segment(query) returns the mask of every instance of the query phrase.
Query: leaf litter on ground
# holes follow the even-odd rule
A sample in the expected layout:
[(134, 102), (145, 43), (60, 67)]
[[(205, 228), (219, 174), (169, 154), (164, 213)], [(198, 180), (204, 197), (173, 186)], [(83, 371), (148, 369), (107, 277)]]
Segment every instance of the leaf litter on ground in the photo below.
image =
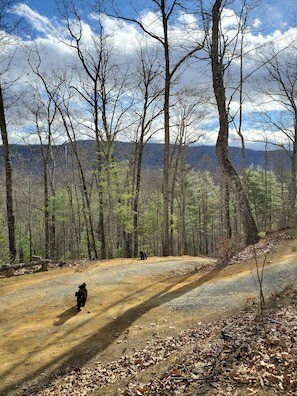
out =
[[(220, 395), (235, 395), (244, 388), (248, 395), (255, 394), (259, 389), (268, 390), (278, 395), (297, 395), (297, 286), (291, 286), (281, 293), (272, 297), (262, 316), (256, 306), (245, 309), (230, 318), (209, 323), (201, 323), (173, 337), (162, 338), (156, 332), (146, 347), (123, 355), (119, 360), (108, 363), (98, 362), (87, 367), (74, 367), (65, 369), (63, 373), (54, 377), (49, 385), (42, 389), (27, 389), (21, 394), (42, 396), (53, 395), (96, 395), (99, 389), (107, 389), (110, 384), (120, 383), (117, 395), (133, 396), (138, 395)], [(164, 370), (160, 369), (145, 383), (138, 382), (137, 377), (142, 373), (155, 366), (161, 367), (164, 362)], [(175, 356), (173, 364), (169, 359)]]

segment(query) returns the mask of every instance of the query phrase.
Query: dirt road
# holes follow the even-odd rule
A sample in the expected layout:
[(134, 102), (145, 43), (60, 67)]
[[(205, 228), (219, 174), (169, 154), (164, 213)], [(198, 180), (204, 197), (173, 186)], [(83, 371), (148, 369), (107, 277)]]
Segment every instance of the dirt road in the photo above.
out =
[[(171, 335), (194, 324), (198, 321), (207, 321), (219, 316), (231, 314), (239, 307), (253, 300), (258, 291), (254, 264), (247, 262), (216, 270), (212, 269), (213, 260), (193, 257), (160, 259), (151, 257), (148, 261), (116, 260), (87, 264), (83, 267), (72, 267), (52, 269), (49, 271), (0, 280), (0, 316), (1, 320), (0, 357), (0, 395), (25, 394), (26, 384), (33, 379), (44, 380), (53, 372), (66, 366), (76, 364), (83, 365), (96, 361), (108, 361), (116, 359), (127, 350), (142, 347), (153, 333), (158, 333), (161, 337)], [(283, 242), (277, 252), (269, 258), (270, 262), (265, 271), (265, 286), (267, 294), (284, 287), (288, 282), (297, 280), (297, 265), (296, 242)], [(76, 313), (74, 293), (81, 282), (86, 282), (89, 292), (88, 304), (80, 313)]]

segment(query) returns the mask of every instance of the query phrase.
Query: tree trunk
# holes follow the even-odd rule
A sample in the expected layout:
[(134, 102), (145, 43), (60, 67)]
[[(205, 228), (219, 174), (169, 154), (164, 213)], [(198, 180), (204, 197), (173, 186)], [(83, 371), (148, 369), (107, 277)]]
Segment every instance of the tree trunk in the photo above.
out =
[(132, 240), (132, 234), (124, 231), (123, 232), (124, 245), (125, 253), (125, 257), (127, 258), (131, 258), (133, 257)]
[(186, 254), (187, 254), (186, 241), (186, 224), (185, 220), (186, 206), (186, 188), (185, 155), (185, 151), (184, 147), (182, 147), (181, 154), (181, 164), (180, 187), (180, 201), (179, 220), (179, 224), (178, 233), (179, 237), (178, 242), (178, 255), (182, 256)]
[(15, 228), (15, 222), (13, 206), (13, 196), (12, 173), (12, 169), (10, 159), (10, 153), (7, 132), (5, 116), (3, 95), (2, 92), (2, 87), (0, 84), (0, 125), (1, 133), (3, 148), (4, 162), (5, 166), (6, 184), (6, 197), (7, 217), (8, 233), (9, 241), (9, 245), (10, 263), (14, 262), (16, 258), (16, 251)]
[(106, 249), (105, 227), (104, 226), (104, 205), (103, 190), (101, 181), (102, 173), (102, 156), (101, 147), (99, 139), (99, 133), (97, 133), (96, 136), (97, 158), (97, 171), (98, 169), (97, 185), (99, 197), (99, 215), (98, 234), (98, 238), (100, 242), (100, 256), (103, 261), (107, 258)]
[(133, 220), (134, 238), (134, 242), (133, 253), (134, 257), (138, 257), (139, 253), (139, 235), (138, 224), (139, 216), (138, 212), (140, 192), (141, 182), (141, 172), (143, 152), (144, 145), (143, 142), (143, 135), (144, 127), (142, 130), (139, 142), (136, 145), (136, 175), (135, 190), (133, 206)]
[[(50, 259), (56, 259), (57, 252), (56, 251), (56, 215), (54, 211), (53, 211), (50, 218), (50, 244), (49, 249), (50, 255)], [(55, 160), (52, 149), (52, 144), (50, 144), (49, 147), (49, 152), (51, 160), (51, 167), (49, 177), (50, 175), (50, 184), (49, 182), (51, 193), (51, 199), (54, 199), (56, 194), (55, 179)]]
[(50, 226), (49, 205), (49, 200), (48, 183), (47, 162), (45, 162), (44, 165), (44, 172), (43, 176), (44, 184), (44, 216), (45, 236), (45, 258), (49, 260), (50, 252)]
[(212, 16), (213, 20), (212, 29), (212, 40), (211, 55), (212, 67), (213, 87), (217, 104), (219, 116), (219, 131), (216, 146), (216, 154), (221, 168), (224, 175), (230, 183), (236, 194), (238, 201), (238, 205), (244, 230), (245, 242), (248, 245), (255, 243), (259, 240), (257, 227), (252, 214), (245, 190), (244, 189), (237, 173), (230, 161), (228, 155), (228, 142), (229, 130), (228, 113), (226, 105), (226, 99), (224, 83), (224, 69), (223, 60), (219, 53), (220, 41), (219, 29), (222, 0), (216, 0), (212, 10)]
[(297, 135), (296, 126), (297, 122), (295, 122), (295, 132), (293, 146), (292, 157), (291, 174), (290, 187), (289, 208), (288, 221), (289, 225), (294, 227), (295, 226), (296, 214), (296, 204), (297, 188), (296, 184), (297, 174)]
[(230, 212), (230, 192), (229, 185), (227, 180), (223, 180), (224, 192), (223, 191), (224, 201), (224, 205), (223, 203), (224, 211), (224, 226), (227, 238), (230, 239), (232, 238), (232, 230)]
[(170, 145), (170, 112), (169, 108), (170, 104), (170, 87), (171, 83), (170, 68), (170, 59), (168, 37), (168, 24), (167, 17), (165, 11), (165, 7), (164, 0), (162, 0), (163, 21), (164, 41), (165, 71), (164, 103), (164, 148), (163, 171), (163, 229), (162, 252), (163, 256), (169, 256), (170, 252), (170, 238), (169, 231), (170, 233), (169, 220), (169, 167)]

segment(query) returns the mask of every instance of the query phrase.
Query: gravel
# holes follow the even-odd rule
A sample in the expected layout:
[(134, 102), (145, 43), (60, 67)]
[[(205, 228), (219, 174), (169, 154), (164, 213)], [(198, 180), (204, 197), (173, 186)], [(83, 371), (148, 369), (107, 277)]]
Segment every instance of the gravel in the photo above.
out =
[[(212, 280), (210, 284), (204, 284), (164, 304), (168, 309), (187, 310), (213, 308), (219, 308), (224, 309), (227, 307), (237, 307), (241, 306), (250, 299), (258, 296), (259, 292), (259, 283), (257, 279), (256, 271), (252, 271), (246, 275), (241, 275), (235, 278), (225, 280), (221, 279), (217, 281)], [(272, 265), (264, 269), (263, 286), (264, 296), (267, 297), (273, 293), (281, 291), (289, 284), (297, 281), (297, 262), (294, 260), (281, 265), (277, 264)]]
[[(197, 260), (180, 261), (178, 260), (155, 262), (145, 262), (113, 266), (109, 267), (96, 268), (88, 267), (82, 272), (77, 272), (60, 277), (58, 271), (56, 279), (43, 279), (42, 282), (34, 282), (34, 274), (25, 276), (31, 276), (32, 282), (23, 288), (15, 289), (0, 296), (0, 311), (11, 308), (12, 294), (14, 301), (20, 301), (25, 300), (28, 296), (29, 291), (33, 299), (35, 295), (43, 293), (48, 304), (50, 300), (62, 299), (66, 299), (73, 296), (78, 287), (82, 282), (86, 282), (88, 289), (91, 291), (93, 287), (97, 287), (116, 284), (117, 285), (122, 283), (129, 282), (131, 277), (136, 276), (154, 276), (167, 274), (173, 272), (178, 274), (185, 273), (189, 273), (197, 270), (202, 267), (201, 259), (197, 258)], [(44, 304), (44, 300), (34, 300), (32, 307), (27, 307), (27, 310), (34, 310), (36, 306)], [(49, 273), (44, 273), (45, 277)]]
[[(32, 283), (25, 289), (20, 289), (12, 291), (14, 297), (21, 301), (23, 297), (28, 296), (28, 287), (33, 296), (42, 290), (46, 296), (48, 301), (51, 299), (72, 297), (79, 284), (85, 281), (91, 291), (93, 286), (97, 287), (128, 282), (132, 276), (155, 276), (168, 274), (168, 272), (176, 274), (185, 274), (199, 270), (206, 262), (201, 263), (198, 257), (197, 261), (193, 260), (173, 261), (166, 261), (151, 263), (138, 263), (93, 269), (90, 267), (85, 271), (67, 275), (62, 278), (44, 280), (40, 283)], [(237, 277), (229, 279), (212, 280), (187, 292), (182, 295), (163, 303), (163, 306), (169, 309), (182, 310), (186, 310), (214, 308), (224, 309), (226, 307), (239, 307), (249, 299), (257, 296), (259, 291), (259, 287), (255, 270), (247, 274), (241, 274)], [(264, 269), (264, 280), (263, 289), (266, 296), (274, 292), (282, 290), (288, 284), (297, 280), (297, 261), (289, 261), (284, 264), (272, 264)], [(10, 305), (10, 293), (0, 296), (0, 305), (2, 310), (8, 309)], [(34, 305), (38, 304), (40, 302), (35, 300)]]

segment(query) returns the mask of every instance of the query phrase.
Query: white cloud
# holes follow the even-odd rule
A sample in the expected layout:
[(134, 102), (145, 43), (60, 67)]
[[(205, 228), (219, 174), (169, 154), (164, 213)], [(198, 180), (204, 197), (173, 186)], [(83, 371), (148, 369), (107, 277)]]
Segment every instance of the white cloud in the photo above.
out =
[(262, 24), (262, 22), (259, 18), (255, 18), (252, 24), (252, 25), (255, 29), (259, 28)]
[[(35, 39), (26, 37), (22, 43), (33, 49), (36, 44), (39, 48), (43, 63), (43, 70), (49, 73), (52, 68), (70, 68), (74, 65), (79, 66), (79, 62), (73, 50), (59, 40), (58, 37), (62, 38), (64, 42), (69, 40), (63, 21), (49, 19), (30, 9), (27, 5), (22, 3), (14, 8), (15, 13), (24, 17), (39, 34)], [(157, 41), (145, 34), (138, 25), (103, 15), (92, 14), (91, 19), (95, 20), (99, 18), (105, 33), (109, 38), (109, 42), (118, 64), (126, 62), (130, 64), (136, 64), (136, 49), (142, 46), (158, 46)], [(244, 76), (256, 69), (260, 64), (260, 58), (271, 44), (277, 52), (283, 49), (297, 39), (297, 28), (290, 28), (286, 30), (276, 30), (267, 34), (253, 34), (252, 30), (247, 31), (244, 37)], [(279, 111), (283, 109), (279, 102), (272, 101), (270, 97), (256, 89), (252, 82), (257, 82), (257, 89), (262, 84), (266, 84), (266, 89), (270, 88), (265, 81), (265, 69), (261, 68), (244, 83), (245, 97), (243, 105), (244, 112), (247, 116), (257, 111)], [(173, 61), (178, 49), (186, 43), (191, 44), (199, 39), (203, 33), (197, 29), (197, 21), (195, 15), (182, 12), (170, 27), (169, 32), (175, 47), (171, 55)], [(210, 63), (204, 60), (201, 64), (195, 60), (191, 65), (183, 70), (179, 83), (200, 87), (206, 84), (212, 89)], [(163, 33), (162, 22), (158, 13), (146, 11), (141, 14), (141, 21), (149, 31), (161, 37)], [(237, 32), (238, 17), (232, 9), (225, 9), (223, 15), (223, 27), (228, 35), (230, 40)], [(94, 42), (99, 36), (91, 22), (82, 21), (83, 37), (83, 45), (92, 52)], [(17, 60), (11, 73), (18, 75), (29, 67), (26, 64), (26, 57), (22, 57), (19, 45)], [(226, 83), (235, 86), (238, 82), (239, 62), (235, 62), (230, 69), (233, 80)], [(262, 26), (263, 19), (260, 15), (251, 22), (254, 29)], [(248, 139), (257, 139), (261, 131), (248, 130)], [(235, 94), (234, 100), (231, 104), (231, 110), (235, 113), (239, 107), (238, 98)], [(25, 74), (19, 82), (23, 84), (33, 77)], [(283, 51), (283, 57), (296, 56), (293, 52)], [(236, 135), (231, 130), (231, 139), (236, 145)], [(156, 137), (159, 141), (163, 140), (163, 134), (161, 131)], [(208, 138), (211, 142), (215, 141), (216, 132)], [(164, 59), (160, 57), (160, 64)], [(217, 112), (213, 117), (217, 119)], [(179, 85), (175, 84), (174, 89)], [(181, 56), (180, 51), (177, 56)]]
[(222, 12), (221, 26), (224, 32), (225, 31), (226, 32), (233, 29), (237, 30), (238, 23), (239, 21), (238, 17), (234, 11), (230, 9), (226, 8), (224, 8)]
[(47, 35), (52, 35), (53, 27), (52, 23), (50, 21), (47, 17), (43, 16), (38, 13), (34, 11), (28, 6), (24, 3), (19, 3), (19, 4), (15, 6), (12, 8), (13, 12), (17, 15), (25, 18), (30, 22), (34, 29), (36, 29), (38, 32), (43, 33)]
[(147, 11), (143, 13), (142, 14), (140, 20), (144, 27), (146, 29), (150, 32), (160, 37), (163, 37), (163, 32), (162, 21), (161, 16), (159, 12), (154, 13), (154, 12)]
[(104, 29), (104, 33), (109, 37), (109, 39), (113, 44), (114, 49), (118, 51), (130, 53), (135, 52), (135, 48), (143, 41), (145, 41), (143, 34), (136, 29), (135, 25), (130, 23), (106, 16), (102, 15), (101, 18), (101, 22)]
[(192, 14), (187, 13), (185, 12), (181, 12), (179, 15), (178, 20), (181, 24), (188, 27), (192, 29), (197, 28), (197, 22), (196, 17)]

